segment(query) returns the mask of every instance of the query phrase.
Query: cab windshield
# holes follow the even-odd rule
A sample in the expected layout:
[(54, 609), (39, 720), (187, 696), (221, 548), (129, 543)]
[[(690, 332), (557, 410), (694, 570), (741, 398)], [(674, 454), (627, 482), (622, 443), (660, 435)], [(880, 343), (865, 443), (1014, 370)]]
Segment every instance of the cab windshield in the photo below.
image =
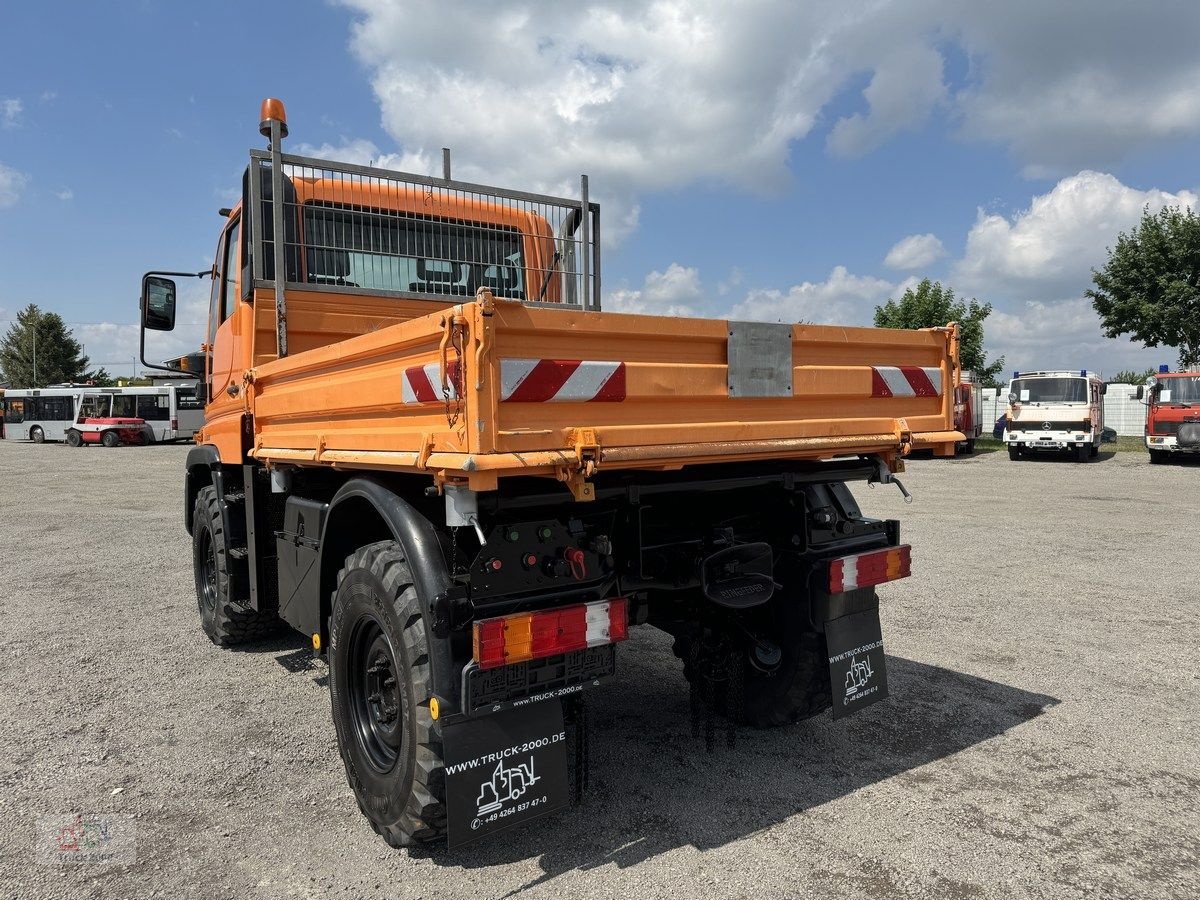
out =
[(1171, 377), (1160, 377), (1159, 382), (1160, 387), (1159, 396), (1159, 403), (1200, 403), (1200, 375), (1184, 375)]
[(1019, 378), (1012, 381), (1010, 391), (1020, 403), (1040, 403), (1045, 404), (1068, 403), (1086, 403), (1088, 399), (1088, 384), (1084, 377), (1058, 377)]

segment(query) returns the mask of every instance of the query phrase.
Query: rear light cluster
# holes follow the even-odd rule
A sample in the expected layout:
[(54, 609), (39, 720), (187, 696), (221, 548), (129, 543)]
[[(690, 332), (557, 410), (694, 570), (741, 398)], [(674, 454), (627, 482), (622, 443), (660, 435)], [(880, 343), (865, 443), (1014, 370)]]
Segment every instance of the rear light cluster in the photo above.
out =
[(831, 561), (829, 567), (829, 594), (838, 594), (858, 588), (864, 588), (911, 576), (911, 545), (900, 546), (839, 558)]
[(485, 619), (475, 622), (473, 628), (473, 657), (482, 670), (622, 641), (628, 638), (627, 601), (624, 597), (611, 600), (550, 610)]

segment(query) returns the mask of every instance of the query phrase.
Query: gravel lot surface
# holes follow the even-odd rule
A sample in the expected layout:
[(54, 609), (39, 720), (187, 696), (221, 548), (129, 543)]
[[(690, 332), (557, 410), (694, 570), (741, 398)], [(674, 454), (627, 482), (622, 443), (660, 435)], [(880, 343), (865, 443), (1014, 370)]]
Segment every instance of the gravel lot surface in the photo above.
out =
[[(690, 736), (686, 685), (665, 635), (642, 628), (622, 651), (618, 681), (592, 693), (592, 790), (586, 805), (457, 854), (394, 852), (373, 834), (355, 807), (334, 742), (322, 666), (305, 668), (304, 640), (286, 638), (242, 652), (219, 651), (199, 632), (181, 498), (182, 447), (87, 449), (0, 443), (0, 618), (7, 636), (0, 672), (6, 719), (0, 753), (0, 895), (16, 897), (651, 897), (1195, 897), (1200, 895), (1200, 576), (1200, 466), (1150, 466), (1144, 453), (1106, 453), (1097, 462), (1011, 461), (996, 451), (963, 460), (914, 460), (905, 481), (916, 501), (905, 507), (895, 489), (855, 490), (868, 514), (899, 517), (914, 549), (914, 577), (880, 590), (892, 699), (843, 722), (824, 716), (784, 731), (740, 733), (736, 747), (709, 754)], [(113, 829), (136, 840), (136, 860), (127, 865), (49, 863), (39, 858), (39, 816), (112, 815)]]

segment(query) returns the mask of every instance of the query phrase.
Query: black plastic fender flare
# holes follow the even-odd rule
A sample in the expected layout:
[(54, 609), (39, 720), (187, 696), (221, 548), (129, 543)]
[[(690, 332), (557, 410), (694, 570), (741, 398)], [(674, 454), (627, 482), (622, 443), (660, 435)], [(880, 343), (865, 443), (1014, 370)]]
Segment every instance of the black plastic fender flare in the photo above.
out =
[[(458, 694), (458, 687), (448, 640), (435, 638), (431, 603), (453, 586), (438, 535), (432, 522), (389, 487), (373, 478), (361, 476), (346, 481), (331, 498), (321, 535), (320, 548), (320, 619), (323, 638), (326, 630), (338, 573), (346, 556), (339, 551), (349, 546), (337, 533), (342, 529), (361, 527), (362, 503), (369, 504), (382, 520), (391, 536), (400, 546), (408, 563), (421, 603), (421, 612), (428, 629), (432, 652), (430, 662), (433, 689), (437, 696), (454, 701)], [(383, 534), (370, 539), (383, 539)]]
[[(225, 497), (222, 463), (216, 447), (212, 445), (199, 445), (189, 450), (185, 465), (186, 469), (184, 503), (184, 519), (187, 532), (191, 535), (193, 526), (192, 519), (196, 497), (206, 482), (211, 482), (216, 489), (223, 518), (229, 519)], [(227, 520), (225, 534), (230, 534)]]

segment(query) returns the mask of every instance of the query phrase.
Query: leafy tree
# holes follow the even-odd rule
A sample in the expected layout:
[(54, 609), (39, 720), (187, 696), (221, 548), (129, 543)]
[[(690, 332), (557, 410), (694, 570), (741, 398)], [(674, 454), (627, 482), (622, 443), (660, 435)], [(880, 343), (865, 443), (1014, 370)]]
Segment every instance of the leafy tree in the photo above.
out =
[(61, 317), (55, 313), (43, 312), (33, 303), (17, 313), (16, 320), (0, 342), (0, 369), (13, 388), (37, 388), (56, 383), (88, 380), (97, 377), (109, 378), (108, 373), (101, 369), (98, 373), (88, 372), (88, 358), (83, 355), (83, 348), (74, 338)]
[(912, 329), (944, 326), (950, 322), (957, 322), (960, 329), (960, 361), (963, 369), (972, 371), (983, 386), (1000, 386), (997, 377), (1004, 365), (1004, 357), (988, 362), (983, 346), (983, 322), (992, 311), (992, 305), (972, 299), (968, 302), (956, 299), (954, 290), (925, 278), (914, 288), (906, 289), (899, 301), (890, 298), (887, 303), (875, 308), (874, 322), (877, 327)]
[(1149, 347), (1166, 346), (1178, 349), (1180, 369), (1188, 369), (1200, 364), (1200, 219), (1190, 208), (1168, 207), (1152, 214), (1147, 207), (1138, 226), (1129, 233), (1120, 233), (1105, 265), (1091, 274), (1095, 288), (1086, 291), (1101, 319), (1105, 334), (1110, 338), (1129, 334)]
[(1106, 379), (1106, 383), (1121, 384), (1129, 384), (1136, 385), (1143, 384), (1147, 378), (1158, 374), (1156, 369), (1151, 368), (1140, 372), (1136, 372), (1132, 370), (1123, 370)]

